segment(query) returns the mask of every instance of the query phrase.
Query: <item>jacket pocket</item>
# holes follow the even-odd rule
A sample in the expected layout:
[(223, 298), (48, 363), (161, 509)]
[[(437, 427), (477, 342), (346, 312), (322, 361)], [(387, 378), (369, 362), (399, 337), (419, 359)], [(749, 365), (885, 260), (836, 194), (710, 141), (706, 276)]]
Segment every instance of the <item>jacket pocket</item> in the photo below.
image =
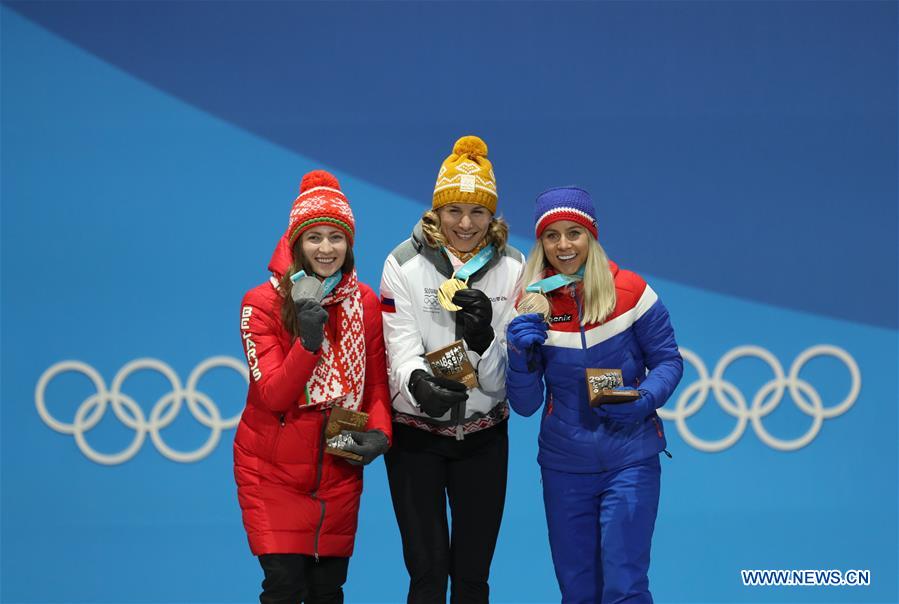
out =
[(280, 464), (316, 464), (318, 460), (318, 452), (321, 444), (322, 416), (320, 412), (309, 410), (286, 413), (282, 416), (276, 416), (276, 432), (273, 436), (269, 458), (272, 462)]
[(624, 354), (622, 362), (622, 377), (625, 386), (638, 386), (645, 378), (645, 370), (643, 370), (642, 363), (637, 360), (629, 345), (624, 348)]
[(277, 422), (273, 430), (273, 433), (270, 438), (269, 446), (266, 452), (266, 458), (271, 461), (275, 461), (275, 453), (283, 433), (286, 426), (286, 414), (282, 413), (276, 414), (277, 418)]

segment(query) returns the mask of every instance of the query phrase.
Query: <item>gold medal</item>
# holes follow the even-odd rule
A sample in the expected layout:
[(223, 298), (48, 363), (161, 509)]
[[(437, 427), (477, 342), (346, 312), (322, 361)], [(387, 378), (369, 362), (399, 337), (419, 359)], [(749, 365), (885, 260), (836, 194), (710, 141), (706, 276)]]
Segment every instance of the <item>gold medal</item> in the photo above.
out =
[(437, 295), (440, 305), (447, 310), (454, 312), (462, 308), (452, 303), (452, 298), (456, 292), (467, 288), (467, 285), (464, 281), (454, 278), (446, 280), (439, 288)]
[(549, 300), (543, 293), (533, 292), (527, 292), (521, 298), (516, 306), (516, 310), (520, 315), (532, 313), (536, 313), (542, 316), (548, 322), (551, 314), (551, 309)]

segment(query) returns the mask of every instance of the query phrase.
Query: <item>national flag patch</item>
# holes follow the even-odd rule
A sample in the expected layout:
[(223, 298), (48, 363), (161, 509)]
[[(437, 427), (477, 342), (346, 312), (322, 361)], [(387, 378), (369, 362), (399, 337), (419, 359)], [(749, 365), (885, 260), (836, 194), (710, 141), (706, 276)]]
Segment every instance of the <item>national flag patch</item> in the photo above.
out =
[(386, 297), (382, 295), (380, 300), (382, 312), (392, 313), (396, 313), (396, 308), (394, 299)]

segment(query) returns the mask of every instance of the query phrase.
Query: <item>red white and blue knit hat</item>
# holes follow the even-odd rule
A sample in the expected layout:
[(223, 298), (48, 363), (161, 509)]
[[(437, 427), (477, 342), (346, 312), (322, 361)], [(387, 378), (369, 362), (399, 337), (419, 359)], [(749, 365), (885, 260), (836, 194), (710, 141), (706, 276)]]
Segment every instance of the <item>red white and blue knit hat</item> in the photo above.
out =
[(317, 225), (327, 225), (341, 229), (346, 235), (351, 246), (354, 239), (355, 224), (353, 213), (336, 177), (324, 170), (316, 170), (308, 173), (302, 178), (299, 195), (293, 203), (286, 236), (291, 246), (303, 232)]
[(594, 205), (588, 192), (578, 187), (568, 186), (548, 189), (539, 195), (536, 200), (535, 219), (535, 226), (536, 238), (540, 238), (543, 232), (551, 223), (563, 220), (571, 221), (581, 225), (591, 232), (594, 238), (598, 238), (598, 232)]

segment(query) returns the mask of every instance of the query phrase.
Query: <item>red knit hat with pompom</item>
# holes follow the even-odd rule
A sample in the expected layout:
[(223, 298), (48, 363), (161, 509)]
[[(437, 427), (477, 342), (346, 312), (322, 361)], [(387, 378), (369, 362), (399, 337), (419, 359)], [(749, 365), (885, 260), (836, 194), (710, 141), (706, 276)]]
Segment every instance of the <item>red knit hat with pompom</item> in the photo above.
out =
[(314, 170), (303, 176), (300, 187), (300, 193), (293, 204), (286, 236), (291, 246), (303, 232), (316, 225), (327, 225), (339, 228), (346, 234), (350, 245), (354, 243), (355, 221), (347, 199), (342, 191), (336, 177), (325, 170)]

